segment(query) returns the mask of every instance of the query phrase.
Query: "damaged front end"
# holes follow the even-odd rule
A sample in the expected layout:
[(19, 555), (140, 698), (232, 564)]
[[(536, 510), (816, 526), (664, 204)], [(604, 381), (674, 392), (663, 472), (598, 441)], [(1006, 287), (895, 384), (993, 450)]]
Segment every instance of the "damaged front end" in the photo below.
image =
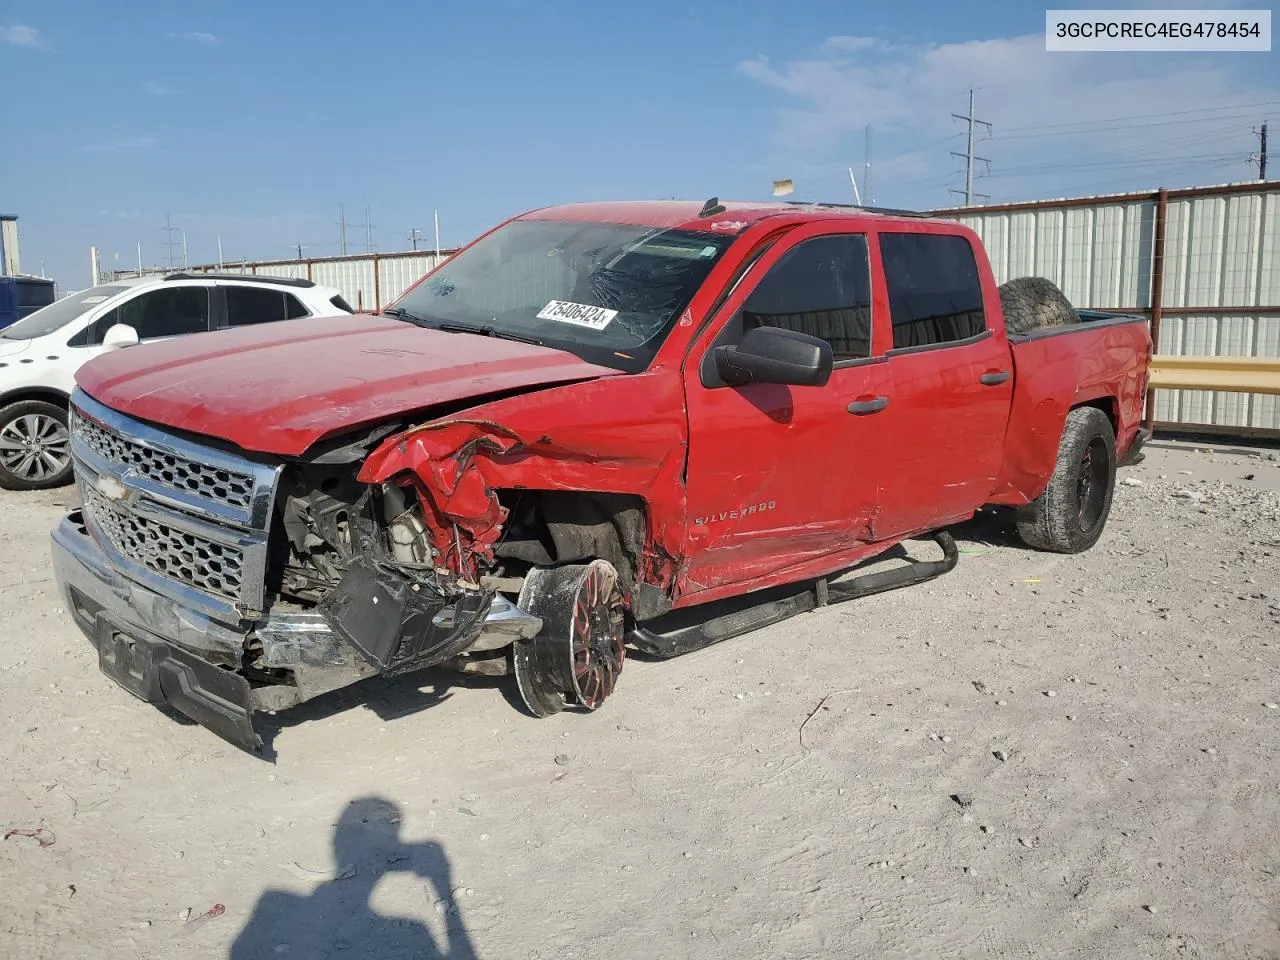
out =
[[(328, 628), (335, 643), (355, 651), (373, 673), (400, 673), (451, 661), (464, 654), (501, 650), (516, 639), (533, 637), (542, 626), (539, 618), (524, 615), (497, 590), (502, 578), (478, 575), (474, 569), (452, 570), (446, 564), (460, 555), (463, 533), (457, 529), (443, 552), (433, 543), (424, 518), (429, 509), (411, 484), (358, 482), (353, 465), (298, 464), (285, 469), (288, 485), (279, 498), (282, 536), (269, 569), (269, 587), (283, 605), (310, 606)], [(270, 668), (279, 662), (282, 649), (279, 639), (263, 635), (263, 663)]]
[(68, 610), (98, 650), (101, 669), (141, 700), (171, 706), (244, 749), (261, 749), (252, 712), (280, 710), (376, 674), (394, 674), (474, 656), (480, 663), (520, 639), (537, 635), (542, 620), (522, 613), (500, 590), (503, 580), (455, 564), (427, 533), (430, 511), (411, 484), (358, 482), (358, 466), (373, 445), (396, 427), (383, 428), (356, 442), (283, 464), (254, 459), (122, 416), (79, 392), (73, 400), (72, 448), (83, 507), (68, 514), (53, 533), (54, 566)]

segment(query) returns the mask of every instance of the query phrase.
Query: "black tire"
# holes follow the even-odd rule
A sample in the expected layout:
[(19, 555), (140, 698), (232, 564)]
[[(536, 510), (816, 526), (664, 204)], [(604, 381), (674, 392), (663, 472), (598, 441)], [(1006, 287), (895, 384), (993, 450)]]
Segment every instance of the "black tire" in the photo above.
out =
[[(67, 408), (45, 401), (28, 400), (12, 403), (0, 409), (0, 488), (18, 491), (51, 489), (69, 484), (74, 473), (71, 460)], [(27, 455), (34, 450), (36, 455), (34, 461)]]
[(1033, 502), (1019, 509), (1016, 522), (1018, 534), (1027, 545), (1040, 550), (1061, 553), (1079, 553), (1091, 548), (1103, 533), (1112, 503), (1116, 473), (1115, 437), (1110, 421), (1102, 411), (1093, 407), (1081, 407), (1068, 412), (1061, 438), (1055, 468), (1045, 491)]
[(1043, 277), (1024, 277), (1011, 280), (1000, 286), (998, 291), (1001, 301), (1007, 333), (1011, 335), (1026, 333), (1038, 329), (1058, 327), (1078, 322), (1078, 315), (1070, 302), (1057, 285)]

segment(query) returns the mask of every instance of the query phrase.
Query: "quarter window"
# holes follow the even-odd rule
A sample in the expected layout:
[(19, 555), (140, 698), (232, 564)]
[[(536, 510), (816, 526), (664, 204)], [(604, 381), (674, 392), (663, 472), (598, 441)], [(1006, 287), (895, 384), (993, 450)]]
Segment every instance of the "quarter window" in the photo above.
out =
[(225, 286), (229, 326), (253, 325), (297, 318), (309, 315), (308, 311), (295, 296), (278, 290), (245, 286)]
[(880, 235), (880, 245), (892, 319), (894, 349), (926, 346), (968, 340), (986, 330), (983, 295), (975, 258), (970, 244), (964, 237), (926, 234), (886, 233)]
[(867, 243), (864, 235), (850, 234), (819, 237), (802, 242), (779, 259), (748, 298), (741, 311), (743, 332), (758, 326), (778, 327), (827, 340), (831, 345), (835, 361), (868, 358), (871, 354), (871, 298)]

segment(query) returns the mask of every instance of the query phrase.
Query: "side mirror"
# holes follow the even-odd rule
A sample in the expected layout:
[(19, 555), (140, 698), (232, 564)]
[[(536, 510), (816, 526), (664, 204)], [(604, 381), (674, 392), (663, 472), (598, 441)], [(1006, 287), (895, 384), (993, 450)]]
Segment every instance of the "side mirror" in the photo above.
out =
[(108, 350), (112, 350), (139, 344), (140, 340), (137, 332), (132, 326), (118, 323), (110, 327), (103, 336), (102, 346)]
[(833, 362), (831, 345), (825, 340), (785, 329), (765, 326), (749, 329), (737, 346), (726, 345), (715, 348), (716, 369), (722, 379), (731, 386), (740, 386), (752, 383), (765, 383), (802, 386), (824, 386), (830, 378)]

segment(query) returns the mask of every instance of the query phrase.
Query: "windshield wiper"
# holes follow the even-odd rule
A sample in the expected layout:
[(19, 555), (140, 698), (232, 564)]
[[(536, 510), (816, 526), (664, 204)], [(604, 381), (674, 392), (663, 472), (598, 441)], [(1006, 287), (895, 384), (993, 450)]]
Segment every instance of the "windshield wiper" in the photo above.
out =
[(420, 316), (402, 308), (392, 308), (381, 311), (382, 315), (388, 316), (400, 320), (425, 328), (432, 328), (436, 326), (436, 323), (428, 318)]
[(473, 334), (509, 340), (533, 345), (542, 346), (543, 342), (537, 339), (499, 330), (491, 326), (477, 326), (454, 323), (440, 323), (435, 328), (445, 332)]

